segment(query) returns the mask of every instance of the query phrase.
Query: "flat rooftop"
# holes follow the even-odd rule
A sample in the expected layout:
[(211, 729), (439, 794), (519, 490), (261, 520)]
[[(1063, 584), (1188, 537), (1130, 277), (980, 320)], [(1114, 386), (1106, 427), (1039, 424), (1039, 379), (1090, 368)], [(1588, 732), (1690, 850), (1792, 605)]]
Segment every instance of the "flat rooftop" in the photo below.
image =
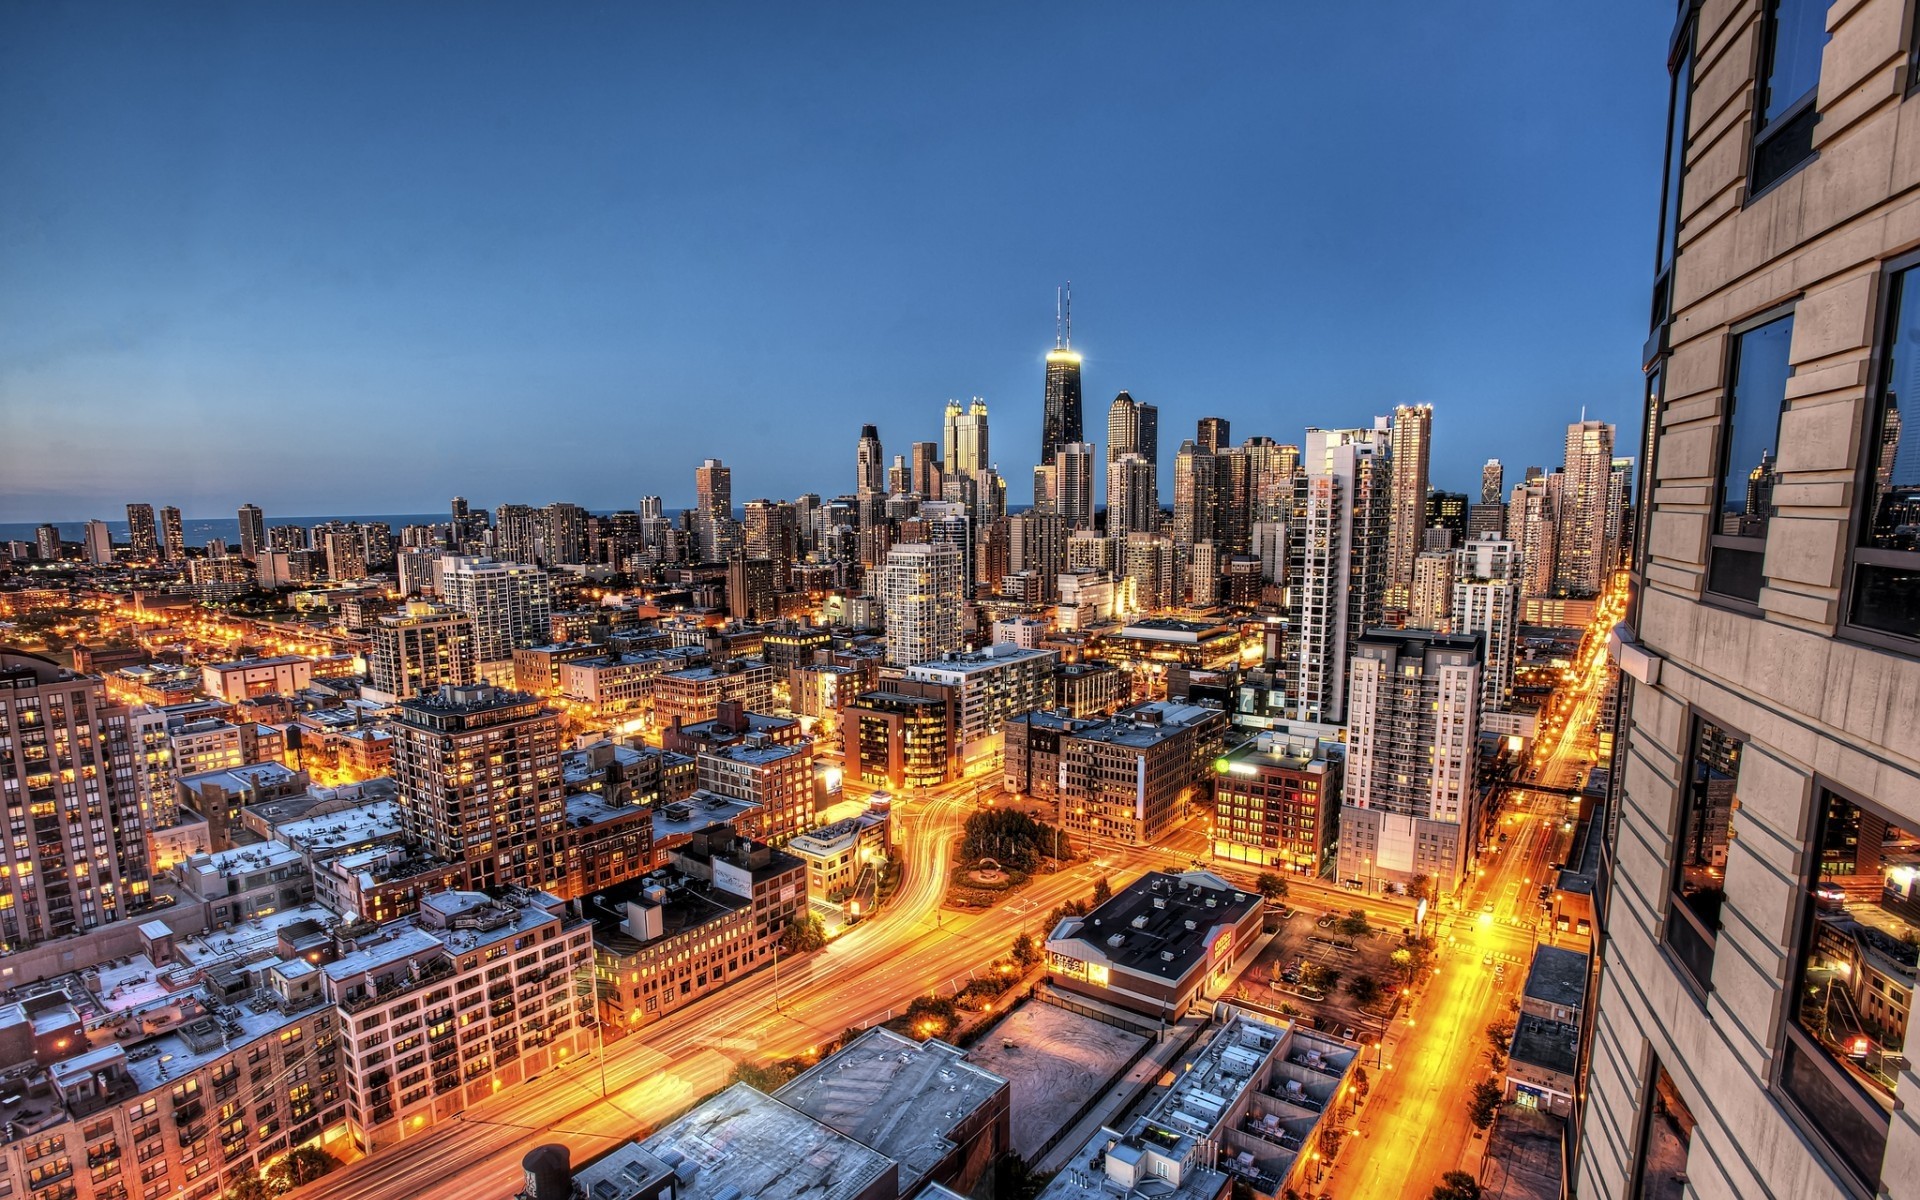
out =
[(1522, 1013), (1518, 1019), (1510, 1050), (1510, 1059), (1541, 1067), (1569, 1076), (1574, 1073), (1577, 1061), (1578, 1030), (1573, 1026), (1545, 1019), (1532, 1014)]
[(750, 906), (750, 900), (671, 870), (655, 871), (649, 878), (666, 878), (667, 897), (662, 905), (662, 931), (660, 937), (646, 940), (634, 937), (625, 927), (629, 903), (646, 904), (646, 879), (632, 880), (587, 897), (581, 902), (583, 914), (594, 923), (593, 938), (595, 945), (614, 955), (632, 955), (655, 943), (679, 936)]
[(678, 1190), (677, 1200), (716, 1200), (725, 1192), (761, 1200), (852, 1200), (896, 1168), (887, 1156), (744, 1084), (735, 1084), (655, 1133), (641, 1144), (642, 1149), (678, 1171), (689, 1165), (694, 1169)]
[(655, 808), (653, 817), (655, 845), (659, 845), (666, 838), (679, 835), (689, 835), (719, 823), (734, 822), (744, 815), (760, 810), (763, 806), (754, 802), (739, 800), (702, 789), (693, 792), (684, 800), (667, 803)]
[(382, 799), (346, 808), (321, 816), (307, 817), (275, 822), (271, 816), (266, 817), (275, 836), (310, 853), (356, 849), (371, 843), (398, 837), (402, 831), (401, 810), (397, 800)]
[(774, 1098), (898, 1162), (900, 1191), (909, 1193), (955, 1147), (951, 1132), (1009, 1087), (1007, 1079), (965, 1061), (960, 1049), (939, 1041), (916, 1042), (883, 1027), (875, 1027), (777, 1091)]
[(1587, 954), (1559, 947), (1543, 945), (1536, 948), (1524, 987), (1524, 995), (1529, 999), (1558, 1007), (1578, 1009), (1584, 1006), (1590, 961)]
[(1065, 918), (1049, 936), (1048, 941), (1078, 940), (1096, 949), (1109, 963), (1140, 973), (1178, 981), (1206, 958), (1210, 938), (1218, 926), (1235, 924), (1263, 902), (1256, 893), (1237, 890), (1223, 879), (1206, 871), (1181, 873), (1151, 872), (1135, 880), (1086, 916)]
[(984, 650), (952, 654), (945, 657), (912, 664), (906, 668), (907, 678), (915, 678), (917, 673), (928, 675), (968, 675), (1038, 660), (1058, 658), (1056, 651), (1044, 649), (1023, 649), (1012, 643), (998, 643)]
[(1155, 701), (1123, 709), (1110, 718), (1076, 732), (1076, 738), (1136, 748), (1149, 748), (1186, 731), (1188, 727), (1210, 716), (1219, 714), (1221, 710), (1195, 705), (1180, 704), (1170, 701)]

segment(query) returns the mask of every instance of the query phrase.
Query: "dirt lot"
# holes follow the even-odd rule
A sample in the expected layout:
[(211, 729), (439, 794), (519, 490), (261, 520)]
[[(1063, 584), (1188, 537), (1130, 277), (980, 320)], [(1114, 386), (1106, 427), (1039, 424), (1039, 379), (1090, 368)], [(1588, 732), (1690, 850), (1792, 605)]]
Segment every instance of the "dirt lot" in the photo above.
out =
[(1009, 1080), (1013, 1149), (1025, 1159), (1039, 1149), (1093, 1096), (1105, 1089), (1147, 1038), (1043, 1002), (1028, 1000), (1015, 1008), (968, 1052), (968, 1060)]
[[(1318, 912), (1301, 908), (1285, 922), (1271, 944), (1243, 971), (1234, 988), (1245, 988), (1246, 997), (1271, 1008), (1289, 1003), (1329, 1032), (1341, 1033), (1350, 1028), (1363, 1039), (1383, 1033), (1389, 1019), (1388, 998), (1401, 979), (1389, 956), (1402, 944), (1398, 928), (1350, 938), (1335, 925), (1327, 928), (1317, 927)], [(1298, 993), (1305, 990), (1283, 980), (1279, 988), (1272, 986), (1276, 973), (1308, 962), (1340, 975), (1334, 987), (1319, 1001)], [(1361, 975), (1370, 975), (1381, 984), (1381, 999), (1364, 1011), (1347, 992), (1347, 982)]]

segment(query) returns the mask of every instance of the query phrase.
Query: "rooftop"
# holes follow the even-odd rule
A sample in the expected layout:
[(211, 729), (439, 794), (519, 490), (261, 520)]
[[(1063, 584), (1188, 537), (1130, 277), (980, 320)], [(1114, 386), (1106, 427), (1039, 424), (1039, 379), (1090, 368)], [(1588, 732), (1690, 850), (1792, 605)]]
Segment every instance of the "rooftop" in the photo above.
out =
[(960, 1049), (939, 1041), (916, 1042), (883, 1027), (875, 1027), (780, 1089), (774, 1098), (898, 1162), (900, 1192), (910, 1192), (955, 1147), (951, 1132), (1009, 1087), (1006, 1079), (966, 1062)]
[(197, 792), (202, 787), (211, 784), (231, 793), (235, 793), (279, 786), (289, 783), (300, 773), (277, 762), (265, 762), (187, 775), (178, 779), (180, 785)]
[(896, 1168), (886, 1156), (743, 1084), (735, 1084), (647, 1138), (641, 1147), (678, 1171), (690, 1166), (676, 1200), (718, 1200), (727, 1193), (759, 1200), (852, 1200)]
[(1524, 996), (1538, 1002), (1559, 1007), (1578, 1009), (1584, 1006), (1590, 959), (1587, 954), (1559, 947), (1541, 945), (1536, 948), (1524, 987)]
[(1510, 1059), (1570, 1076), (1574, 1073), (1577, 1061), (1578, 1029), (1574, 1026), (1549, 1020), (1533, 1014), (1523, 1013), (1518, 1018), (1510, 1050)]
[(660, 805), (654, 812), (654, 840), (656, 845), (671, 836), (692, 834), (715, 824), (733, 822), (743, 815), (760, 810), (763, 806), (757, 803), (730, 798), (704, 789), (694, 791), (684, 800)]
[(997, 643), (980, 651), (951, 653), (941, 658), (910, 665), (906, 669), (908, 678), (914, 678), (916, 672), (935, 675), (965, 675), (1002, 668), (1015, 664), (1059, 657), (1054, 650), (1024, 649), (1012, 643)]
[(1153, 701), (1124, 709), (1109, 718), (1074, 732), (1075, 738), (1141, 749), (1149, 748), (1180, 734), (1198, 722), (1221, 714), (1221, 710), (1202, 706), (1180, 704), (1170, 701)]
[[(672, 869), (662, 869), (642, 879), (631, 880), (583, 899), (582, 913), (593, 922), (595, 945), (614, 955), (631, 955), (656, 942), (671, 938), (727, 916), (750, 905), (749, 900)], [(629, 923), (631, 905), (660, 908), (660, 933), (651, 937), (641, 937)]]
[(269, 823), (277, 837), (310, 853), (358, 848), (371, 843), (399, 836), (402, 830), (400, 806), (396, 800), (382, 799), (339, 810), (322, 816), (301, 817), (276, 823), (269, 817)]
[(1233, 925), (1263, 903), (1257, 894), (1240, 891), (1219, 876), (1201, 870), (1179, 874), (1151, 871), (1124, 888), (1086, 916), (1065, 918), (1048, 936), (1048, 942), (1077, 941), (1116, 966), (1177, 981), (1202, 963), (1218, 928)]

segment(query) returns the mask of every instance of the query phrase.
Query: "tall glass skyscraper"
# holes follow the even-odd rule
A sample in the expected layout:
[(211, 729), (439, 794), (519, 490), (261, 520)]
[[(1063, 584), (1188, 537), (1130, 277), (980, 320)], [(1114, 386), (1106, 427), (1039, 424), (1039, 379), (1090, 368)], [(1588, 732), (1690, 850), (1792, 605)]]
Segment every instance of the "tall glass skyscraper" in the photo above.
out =
[(1052, 464), (1058, 452), (1068, 445), (1082, 441), (1082, 412), (1081, 355), (1071, 349), (1070, 293), (1062, 300), (1057, 321), (1056, 346), (1046, 357), (1045, 396), (1042, 442), (1039, 463)]

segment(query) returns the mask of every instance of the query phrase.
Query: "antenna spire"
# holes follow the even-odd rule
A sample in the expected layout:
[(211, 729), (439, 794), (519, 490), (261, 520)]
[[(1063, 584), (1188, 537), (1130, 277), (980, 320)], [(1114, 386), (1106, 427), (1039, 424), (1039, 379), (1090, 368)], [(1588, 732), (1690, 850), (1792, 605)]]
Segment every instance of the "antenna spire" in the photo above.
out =
[(1063, 289), (1056, 286), (1056, 349), (1061, 349), (1063, 345)]
[(1063, 314), (1065, 347), (1070, 349), (1071, 345), (1071, 280), (1065, 284), (1064, 295)]

